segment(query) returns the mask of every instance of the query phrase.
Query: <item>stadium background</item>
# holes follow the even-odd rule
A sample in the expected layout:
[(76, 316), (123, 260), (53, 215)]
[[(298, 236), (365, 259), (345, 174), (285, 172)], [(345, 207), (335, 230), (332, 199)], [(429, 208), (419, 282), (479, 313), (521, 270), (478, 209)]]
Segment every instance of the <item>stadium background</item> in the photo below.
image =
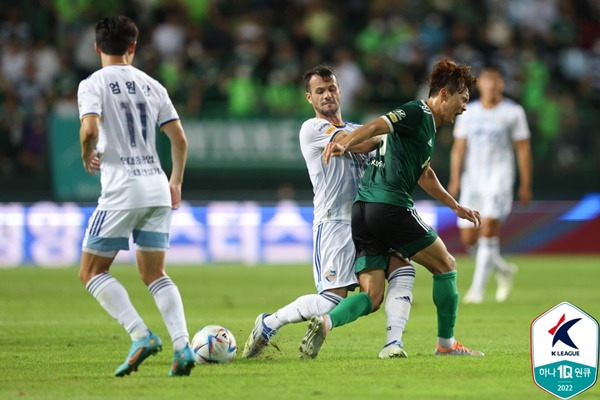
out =
[[(181, 221), (181, 235), (174, 235), (174, 246), (186, 247), (172, 256), (198, 263), (216, 261), (273, 262), (310, 260), (311, 189), (296, 137), (302, 120), (312, 116), (301, 81), (303, 71), (323, 61), (335, 67), (343, 91), (342, 104), (344, 118), (363, 123), (408, 100), (424, 97), (423, 83), (432, 64), (443, 55), (473, 66), (475, 72), (488, 60), (502, 65), (507, 79), (506, 95), (524, 105), (531, 129), (534, 160), (534, 204), (525, 209), (517, 205), (502, 234), (504, 248), (511, 252), (600, 252), (592, 237), (600, 228), (600, 117), (600, 3), (592, 0), (429, 0), (344, 1), (292, 0), (201, 1), (117, 0), (94, 2), (86, 0), (25, 0), (0, 8), (0, 228), (0, 265), (69, 265), (76, 262), (82, 230), (99, 190), (98, 178), (84, 174), (79, 156), (76, 94), (78, 82), (100, 66), (93, 49), (94, 23), (103, 16), (122, 13), (134, 17), (141, 31), (134, 63), (167, 86), (182, 118), (190, 143), (190, 156), (184, 186), (186, 207), (174, 221)], [(452, 251), (461, 251), (452, 217), (417, 190), (421, 210), (438, 229)], [(447, 183), (452, 127), (439, 129), (433, 165), (443, 184)], [(164, 160), (169, 154), (166, 142), (159, 143)]]

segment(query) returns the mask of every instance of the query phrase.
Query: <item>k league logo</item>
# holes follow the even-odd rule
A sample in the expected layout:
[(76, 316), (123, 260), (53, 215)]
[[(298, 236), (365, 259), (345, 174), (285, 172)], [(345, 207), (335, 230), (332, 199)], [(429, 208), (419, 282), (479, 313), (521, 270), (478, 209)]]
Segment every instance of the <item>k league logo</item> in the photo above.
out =
[(597, 379), (598, 359), (599, 325), (595, 319), (583, 311), (569, 303), (563, 302), (547, 311), (535, 319), (531, 325), (531, 355), (533, 379), (539, 387), (557, 397), (564, 399), (568, 399), (577, 395), (594, 385)]

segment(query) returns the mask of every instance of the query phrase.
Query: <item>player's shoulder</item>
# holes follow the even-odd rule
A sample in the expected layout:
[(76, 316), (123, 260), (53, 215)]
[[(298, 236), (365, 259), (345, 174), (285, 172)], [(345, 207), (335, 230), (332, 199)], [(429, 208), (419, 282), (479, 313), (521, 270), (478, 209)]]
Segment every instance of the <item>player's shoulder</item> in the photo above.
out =
[(410, 122), (417, 121), (421, 120), (424, 114), (432, 115), (431, 109), (427, 105), (424, 101), (420, 100), (414, 100), (403, 104), (395, 109), (384, 115), (393, 123), (396, 123), (402, 121)]
[(504, 97), (501, 102), (500, 105), (504, 108), (516, 110), (520, 110), (524, 108), (520, 104), (514, 100), (510, 98)]
[(313, 117), (307, 120), (302, 124), (301, 130), (301, 134), (303, 133), (307, 134), (310, 133), (314, 134), (316, 133), (331, 134), (336, 131), (336, 126), (326, 119)]

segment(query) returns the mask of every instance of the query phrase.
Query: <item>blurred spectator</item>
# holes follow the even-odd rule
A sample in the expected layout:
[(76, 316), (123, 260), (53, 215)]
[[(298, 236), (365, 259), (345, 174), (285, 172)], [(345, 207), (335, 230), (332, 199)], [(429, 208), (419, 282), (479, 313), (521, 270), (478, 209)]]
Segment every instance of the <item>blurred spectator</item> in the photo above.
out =
[(334, 53), (334, 62), (333, 67), (337, 76), (339, 86), (343, 89), (341, 93), (341, 103), (347, 113), (352, 114), (356, 106), (355, 101), (360, 92), (363, 88), (365, 81), (363, 73), (357, 62), (355, 54), (348, 48), (341, 48)]
[(25, 113), (19, 106), (17, 97), (11, 92), (5, 94), (2, 104), (0, 106), (0, 174), (7, 175), (13, 172), (16, 165), (16, 154), (22, 143), (25, 119)]
[[(533, 147), (534, 157), (547, 159), (551, 168), (581, 169), (587, 171), (600, 166), (600, 122), (596, 116), (600, 105), (600, 3), (595, 0), (442, 0), (424, 2), (400, 0), (294, 0), (283, 2), (272, 0), (235, 1), (231, 0), (108, 0), (94, 3), (87, 0), (37, 0), (33, 2), (12, 3), (0, 9), (0, 102), (2, 111), (15, 110), (15, 120), (24, 112), (35, 116), (37, 125), (26, 126), (18, 123), (6, 133), (6, 125), (2, 131), (0, 165), (18, 162), (7, 155), (25, 145), (23, 134), (32, 139), (28, 143), (45, 143), (45, 132), (38, 125), (55, 115), (68, 115), (73, 112), (76, 82), (99, 67), (94, 50), (94, 22), (102, 15), (124, 13), (136, 19), (147, 40), (139, 42), (134, 62), (171, 89), (173, 100), (186, 117), (295, 118), (305, 114), (303, 99), (293, 92), (301, 85), (301, 74), (310, 67), (323, 62), (333, 65), (344, 89), (342, 100), (352, 119), (357, 121), (422, 95), (423, 80), (431, 64), (444, 54), (477, 68), (489, 61), (501, 65), (505, 73), (507, 95), (525, 106), (533, 136), (540, 140)], [(439, 136), (440, 145), (445, 146), (445, 136), (442, 130)], [(16, 95), (21, 105), (14, 104)]]

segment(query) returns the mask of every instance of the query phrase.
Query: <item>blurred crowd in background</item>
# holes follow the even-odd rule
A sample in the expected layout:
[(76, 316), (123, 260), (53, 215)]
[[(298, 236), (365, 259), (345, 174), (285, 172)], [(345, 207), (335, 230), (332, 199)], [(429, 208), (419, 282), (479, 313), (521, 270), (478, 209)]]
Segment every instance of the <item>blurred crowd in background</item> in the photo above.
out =
[[(442, 56), (449, 56), (460, 63), (472, 65), (475, 72), (488, 61), (501, 65), (507, 82), (506, 95), (525, 106), (532, 133), (536, 168), (551, 174), (553, 170), (591, 177), (597, 190), (600, 153), (600, 0), (177, 0), (24, 0), (3, 5), (0, 10), (0, 175), (46, 174), (49, 119), (54, 115), (77, 115), (76, 93), (79, 81), (100, 67), (93, 45), (95, 22), (106, 15), (124, 14), (133, 18), (141, 29), (134, 64), (165, 84), (182, 118), (309, 118), (313, 112), (304, 99), (303, 72), (324, 61), (334, 67), (342, 89), (342, 108), (345, 119), (363, 122), (411, 99), (424, 97), (423, 85), (431, 66)], [(451, 142), (450, 127), (440, 133), (437, 155), (443, 156)]]

